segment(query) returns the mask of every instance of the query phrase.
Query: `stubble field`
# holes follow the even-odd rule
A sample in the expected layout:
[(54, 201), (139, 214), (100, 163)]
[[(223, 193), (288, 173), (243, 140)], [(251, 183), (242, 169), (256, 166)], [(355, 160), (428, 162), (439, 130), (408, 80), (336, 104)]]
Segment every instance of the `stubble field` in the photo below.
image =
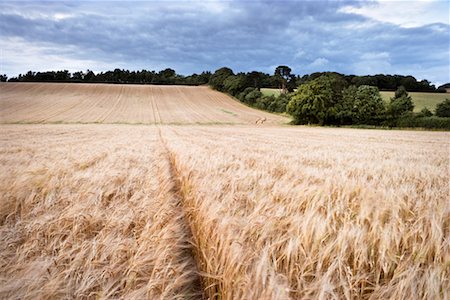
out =
[[(395, 131), (247, 125), (137, 125), (115, 124), (0, 124), (1, 135), (0, 154), (0, 298), (17, 299), (55, 298), (198, 299), (374, 299), (385, 298), (408, 299), (445, 299), (449, 297), (450, 249), (449, 158), (450, 134), (443, 132)], [(184, 111), (177, 114), (193, 115)]]
[(205, 87), (173, 86), (141, 85), (82, 84), (45, 83), (1, 83), (0, 88), (0, 123), (99, 123), (106, 124), (110, 123), (127, 124), (254, 124), (258, 119), (266, 118), (265, 124), (279, 124), (289, 122), (287, 118), (252, 109), (232, 99), (228, 96)]

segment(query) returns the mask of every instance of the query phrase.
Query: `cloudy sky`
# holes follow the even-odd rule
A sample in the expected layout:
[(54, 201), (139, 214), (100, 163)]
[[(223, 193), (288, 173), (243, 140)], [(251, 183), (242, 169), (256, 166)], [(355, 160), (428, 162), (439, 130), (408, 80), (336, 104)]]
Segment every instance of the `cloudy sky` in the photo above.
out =
[(215, 70), (223, 66), (231, 67), (235, 71), (250, 71), (255, 70), (272, 73), (275, 67), (282, 64), (290, 66), (296, 74), (302, 75), (318, 71), (335, 71), (343, 73), (360, 75), (377, 73), (411, 75), (419, 79), (427, 79), (438, 85), (450, 81), (449, 68), (450, 43), (449, 2), (428, 0), (416, 1), (255, 1), (129, 1), (0, 1), (0, 73), (15, 76), (28, 70), (38, 71), (67, 69), (73, 71), (90, 69), (97, 72), (117, 68), (158, 70), (169, 67), (182, 74), (198, 73), (204, 70)]

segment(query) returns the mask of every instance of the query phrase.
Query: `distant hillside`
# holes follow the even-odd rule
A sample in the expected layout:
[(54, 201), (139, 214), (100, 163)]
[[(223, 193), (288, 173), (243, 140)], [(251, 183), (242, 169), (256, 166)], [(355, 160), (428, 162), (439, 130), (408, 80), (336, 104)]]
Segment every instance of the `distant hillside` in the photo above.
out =
[(0, 83), (0, 119), (2, 123), (120, 123), (143, 124), (256, 124), (277, 124), (289, 122), (288, 118), (254, 109), (242, 104), (228, 96), (204, 86), (198, 87), (184, 86), (127, 85), (51, 83)]

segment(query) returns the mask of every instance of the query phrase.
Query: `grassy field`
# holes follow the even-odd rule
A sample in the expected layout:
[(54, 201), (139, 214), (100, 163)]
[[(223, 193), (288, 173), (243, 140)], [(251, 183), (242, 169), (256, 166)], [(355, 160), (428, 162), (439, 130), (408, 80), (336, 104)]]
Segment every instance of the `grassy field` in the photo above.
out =
[(274, 95), (275, 96), (279, 96), (281, 93), (280, 89), (266, 88), (262, 88), (260, 89), (263, 95), (268, 96)]
[[(72, 124), (75, 114), (59, 114), (63, 124), (0, 124), (0, 299), (74, 298), (135, 299), (444, 299), (450, 298), (450, 209), (448, 185), (450, 134), (446, 132), (395, 131), (283, 126), (270, 124), (256, 125), (250, 121), (260, 112), (246, 107), (250, 117), (231, 109), (236, 101), (222, 97), (222, 109), (210, 109), (211, 114), (218, 112), (229, 118), (237, 117), (228, 112), (236, 113), (244, 125), (223, 125), (224, 119), (214, 126), (194, 125), (206, 111), (207, 105), (194, 106), (191, 102), (207, 93), (203, 88), (191, 88), (191, 98), (180, 96), (178, 105), (168, 105), (172, 98), (163, 94), (140, 96), (142, 107), (153, 113), (154, 109), (145, 103), (155, 101), (159, 107), (168, 106), (158, 124), (138, 125), (127, 112), (121, 118), (129, 121), (118, 124)], [(47, 102), (42, 95), (38, 106), (27, 113), (28, 120), (39, 120), (45, 113), (41, 107), (50, 107), (55, 96), (49, 93)], [(10, 114), (27, 108), (20, 99), (0, 98), (2, 110), (8, 108)], [(101, 101), (90, 95), (76, 112), (91, 113), (81, 107)], [(143, 92), (140, 86), (130, 87), (129, 95)], [(97, 94), (102, 100), (108, 92), (105, 86)], [(163, 125), (167, 119), (180, 125)], [(74, 98), (81, 99), (68, 87)], [(93, 111), (88, 120), (98, 115)], [(18, 121), (10, 116), (8, 122)]]
[[(450, 99), (450, 94), (446, 93), (431, 93), (413, 92), (409, 93), (412, 98), (413, 102), (415, 106), (414, 111), (419, 112), (425, 107), (434, 112), (435, 108), (438, 103), (443, 102), (446, 98)], [(273, 95), (278, 96), (280, 93), (280, 89), (262, 88), (261, 91), (263, 94), (268, 96)], [(380, 91), (381, 95), (384, 101), (389, 102), (390, 98), (394, 96), (394, 92), (386, 91)]]
[[(434, 112), (437, 104), (444, 101), (446, 98), (450, 99), (450, 94), (446, 93), (431, 93), (413, 92), (408, 93), (412, 98), (414, 105), (415, 105), (414, 110), (415, 112), (419, 112), (426, 107), (433, 112)], [(381, 93), (383, 100), (387, 102), (390, 101), (390, 98), (394, 97), (394, 92), (382, 91), (379, 93)]]

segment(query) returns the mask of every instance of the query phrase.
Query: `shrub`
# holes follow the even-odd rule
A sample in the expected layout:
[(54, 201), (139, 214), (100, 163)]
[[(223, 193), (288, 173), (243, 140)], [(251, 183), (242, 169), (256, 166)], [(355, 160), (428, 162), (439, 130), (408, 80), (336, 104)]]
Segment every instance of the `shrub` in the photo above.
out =
[(262, 97), (262, 93), (257, 89), (254, 88), (254, 89), (247, 94), (244, 98), (244, 102), (250, 105), (254, 105), (257, 101), (258, 99)]
[(433, 116), (433, 113), (426, 107), (424, 107), (420, 112), (418, 115), (420, 117), (429, 117)]
[(450, 117), (450, 101), (449, 99), (445, 99), (444, 101), (436, 105), (436, 116), (441, 117)]
[(431, 116), (427, 117), (418, 115), (410, 114), (406, 114), (399, 118), (396, 125), (399, 127), (422, 128), (433, 129), (450, 129), (450, 118), (441, 117), (435, 116)]

